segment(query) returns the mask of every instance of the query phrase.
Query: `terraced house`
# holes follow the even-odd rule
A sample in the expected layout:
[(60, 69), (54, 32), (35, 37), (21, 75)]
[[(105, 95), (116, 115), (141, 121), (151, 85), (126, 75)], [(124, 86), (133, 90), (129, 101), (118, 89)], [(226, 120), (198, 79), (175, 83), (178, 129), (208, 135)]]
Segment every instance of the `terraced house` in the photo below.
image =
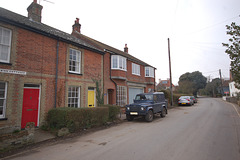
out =
[(72, 35), (92, 45), (105, 53), (104, 56), (104, 76), (103, 74), (104, 80), (104, 104), (116, 104), (121, 106), (125, 106), (125, 105), (133, 102), (135, 95), (139, 93), (152, 92), (155, 90), (155, 68), (152, 66), (144, 62), (129, 54), (127, 45), (126, 43), (123, 51), (122, 51), (98, 41), (91, 38), (81, 33), (81, 23), (80, 25), (78, 17), (73, 26), (73, 30)]
[(86, 107), (97, 107), (96, 100), (96, 83), (92, 80), (99, 80), (104, 91), (104, 104), (115, 104), (123, 106), (131, 102), (136, 93), (153, 91), (155, 84), (155, 68), (128, 54), (126, 45), (125, 51), (121, 51), (85, 36), (80, 33), (81, 26), (77, 18), (73, 27), (72, 35), (41, 23), (41, 12), (43, 7), (34, 0), (27, 9), (28, 11), (28, 17), (23, 16), (0, 7), (0, 133), (5, 133), (24, 128), (27, 122), (35, 122), (35, 126), (40, 126), (44, 123), (46, 114), (51, 108), (60, 107), (73, 107), (77, 108)]

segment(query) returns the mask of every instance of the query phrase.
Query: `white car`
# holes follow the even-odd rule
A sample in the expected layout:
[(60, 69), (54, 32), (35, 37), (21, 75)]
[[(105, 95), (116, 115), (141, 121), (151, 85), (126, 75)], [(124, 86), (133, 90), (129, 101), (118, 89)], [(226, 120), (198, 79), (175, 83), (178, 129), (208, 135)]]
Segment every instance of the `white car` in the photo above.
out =
[(178, 103), (179, 107), (181, 105), (191, 105), (189, 106), (194, 105), (194, 103), (193, 98), (192, 100), (190, 96), (182, 96), (178, 99)]

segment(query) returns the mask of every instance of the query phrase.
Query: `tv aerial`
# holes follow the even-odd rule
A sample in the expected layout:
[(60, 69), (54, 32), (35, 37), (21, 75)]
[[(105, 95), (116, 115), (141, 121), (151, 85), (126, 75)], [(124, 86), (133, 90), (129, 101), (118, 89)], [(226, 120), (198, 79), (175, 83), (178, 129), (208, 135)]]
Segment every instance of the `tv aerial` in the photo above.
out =
[(49, 3), (54, 4), (54, 2), (47, 0), (39, 0), (39, 4), (42, 2), (40, 1), (44, 1)]

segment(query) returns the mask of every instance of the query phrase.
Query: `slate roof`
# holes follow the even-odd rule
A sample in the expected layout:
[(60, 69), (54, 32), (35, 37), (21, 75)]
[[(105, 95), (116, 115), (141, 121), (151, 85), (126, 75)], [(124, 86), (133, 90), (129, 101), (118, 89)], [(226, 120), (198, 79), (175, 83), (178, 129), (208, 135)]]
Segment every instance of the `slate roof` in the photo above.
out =
[(66, 33), (55, 28), (49, 26), (42, 23), (37, 22), (30, 19), (29, 18), (10, 11), (0, 7), (0, 21), (2, 21), (6, 23), (12, 24), (25, 29), (47, 36), (63, 41), (74, 44), (87, 49), (94, 50), (94, 51), (99, 53), (104, 54), (104, 52), (89, 44), (82, 40), (75, 37), (70, 34)]
[(128, 53), (122, 51), (110, 46), (98, 41), (91, 38), (75, 31), (74, 33), (76, 36), (78, 38), (88, 42), (89, 43), (97, 48), (101, 50), (106, 50), (112, 52), (112, 54), (115, 54), (120, 55), (127, 58), (128, 59), (134, 62), (145, 66), (149, 66), (155, 68), (156, 70), (156, 68), (150, 65), (135, 57)]
[(127, 53), (126, 53), (115, 48), (98, 41), (79, 33), (74, 32), (76, 36), (66, 33), (57, 29), (44, 24), (32, 20), (27, 17), (21, 15), (8, 10), (0, 7), (0, 21), (14, 25), (37, 33), (67, 42), (81, 47), (87, 49), (92, 50), (103, 55), (105, 50), (112, 52), (114, 54), (120, 55), (134, 62), (145, 66), (149, 66), (155, 68), (156, 70), (156, 68)]

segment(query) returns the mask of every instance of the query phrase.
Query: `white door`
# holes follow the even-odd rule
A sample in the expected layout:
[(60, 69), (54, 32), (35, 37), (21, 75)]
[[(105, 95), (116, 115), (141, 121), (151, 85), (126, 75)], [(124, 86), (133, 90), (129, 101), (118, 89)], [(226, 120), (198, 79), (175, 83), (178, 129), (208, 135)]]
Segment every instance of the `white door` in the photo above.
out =
[(144, 89), (142, 88), (129, 88), (129, 104), (133, 103), (133, 99), (135, 99), (135, 96), (140, 93), (143, 93), (144, 91)]

